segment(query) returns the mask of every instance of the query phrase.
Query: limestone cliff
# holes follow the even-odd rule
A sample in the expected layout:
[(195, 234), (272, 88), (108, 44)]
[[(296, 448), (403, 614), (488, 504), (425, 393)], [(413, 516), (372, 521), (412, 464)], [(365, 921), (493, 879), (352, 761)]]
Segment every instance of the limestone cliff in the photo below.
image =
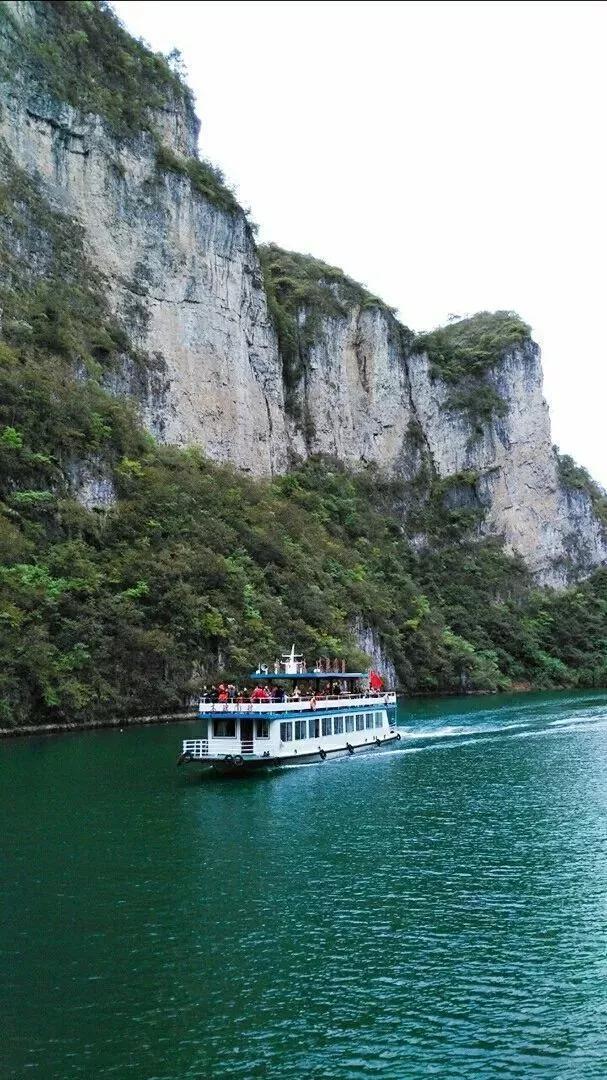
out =
[[(168, 94), (163, 108), (147, 112), (148, 128), (119, 135), (105, 117), (77, 109), (55, 94), (46, 69), (40, 66), (34, 47), (66, 32), (61, 5), (14, 3), (3, 14), (1, 48), (5, 60), (0, 131), (17, 164), (39, 179), (52, 206), (73, 217), (82, 225), (90, 258), (105, 276), (112, 308), (121, 316), (137, 346), (155, 356), (165, 369), (164, 391), (141, 401), (145, 419), (152, 432), (167, 442), (202, 445), (209, 455), (261, 475), (283, 467), (286, 448), (281, 371), (274, 330), (270, 324), (253, 237), (245, 215), (235, 203), (227, 209), (200, 193), (184, 167), (196, 152), (198, 124), (187, 98)], [(19, 58), (17, 72), (10, 60)]]
[[(76, 13), (77, 4), (6, 3), (0, 28), (1, 90), (0, 134), (15, 164), (37, 180), (50, 206), (80, 224), (88, 255), (104, 278), (110, 306), (123, 323), (134, 347), (152, 358), (156, 377), (141, 383), (128, 365), (112, 379), (114, 392), (135, 394), (147, 427), (160, 441), (199, 446), (210, 456), (261, 476), (284, 471), (292, 458), (326, 453), (354, 465), (369, 464), (411, 483), (422, 470), (437, 478), (466, 475), (460, 492), (455, 483), (451, 498), (471, 499), (484, 509), (482, 531), (502, 537), (508, 548), (520, 553), (541, 582), (561, 586), (607, 561), (607, 538), (591, 489), (569, 486), (551, 444), (549, 417), (543, 396), (539, 350), (525, 332), (502, 345), (484, 366), (458, 370), (440, 364), (428, 338), (417, 340), (381, 302), (329, 266), (271, 248), (262, 253), (263, 269), (247, 218), (210, 167), (197, 161), (198, 124), (187, 91), (159, 60), (137, 45), (118, 71), (114, 62), (131, 48), (128, 37), (100, 6)], [(129, 103), (125, 87), (134, 63), (150, 89)], [(110, 498), (100, 479), (89, 477), (83, 487), (86, 503)], [(62, 74), (62, 64), (82, 54), (73, 82)], [(83, 72), (95, 46), (98, 70), (87, 84)], [(107, 59), (103, 51), (104, 23), (112, 27)]]
[[(540, 352), (524, 323), (508, 312), (462, 320), (436, 333), (417, 338), (397, 321), (392, 312), (337, 270), (309, 258), (271, 247), (262, 252), (271, 294), (279, 307), (279, 321), (293, 319), (292, 335), (283, 329), (283, 352), (294, 335), (299, 365), (292, 364), (295, 442), (299, 454), (318, 453), (333, 455), (352, 465), (371, 464), (405, 480), (414, 480), (424, 462), (432, 474), (442, 479), (466, 474), (460, 497), (484, 509), (483, 533), (502, 537), (508, 550), (519, 553), (540, 582), (560, 587), (607, 561), (606, 522), (595, 511), (597, 489), (588, 484), (571, 485), (559, 469), (558, 456), (551, 442), (549, 412), (543, 396)], [(458, 484), (454, 484), (450, 498), (457, 498)]]

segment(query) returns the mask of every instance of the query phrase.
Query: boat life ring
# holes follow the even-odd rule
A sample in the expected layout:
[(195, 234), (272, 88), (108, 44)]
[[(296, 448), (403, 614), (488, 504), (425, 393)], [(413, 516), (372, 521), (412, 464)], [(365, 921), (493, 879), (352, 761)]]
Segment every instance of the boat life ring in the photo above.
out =
[(348, 750), (348, 751), (351, 755), (354, 754), (354, 749), (350, 743), (347, 743), (346, 746)]
[(325, 760), (327, 756), (327, 751), (323, 748), (319, 747), (319, 753), (321, 760)]
[(242, 756), (243, 755), (237, 754), (233, 759), (233, 764), (236, 766), (240, 767), (244, 764), (244, 760)]
[(233, 760), (233, 756), (232, 754), (228, 754), (224, 756), (224, 761), (227, 762), (232, 762)]

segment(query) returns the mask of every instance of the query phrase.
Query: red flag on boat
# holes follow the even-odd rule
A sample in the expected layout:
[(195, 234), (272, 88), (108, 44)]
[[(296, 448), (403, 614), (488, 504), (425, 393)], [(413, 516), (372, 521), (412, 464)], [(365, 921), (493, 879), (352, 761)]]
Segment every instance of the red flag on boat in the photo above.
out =
[(369, 681), (370, 689), (374, 691), (378, 691), (383, 689), (384, 682), (382, 678), (376, 671), (372, 670), (369, 675)]

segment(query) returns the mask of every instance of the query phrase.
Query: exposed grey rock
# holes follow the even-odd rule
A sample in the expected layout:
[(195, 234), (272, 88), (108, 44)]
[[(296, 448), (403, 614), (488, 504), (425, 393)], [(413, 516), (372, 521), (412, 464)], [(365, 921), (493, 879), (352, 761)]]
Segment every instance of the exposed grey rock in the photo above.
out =
[(294, 444), (303, 457), (307, 452), (330, 454), (354, 466), (371, 463), (393, 470), (402, 464), (408, 427), (412, 415), (407, 368), (395, 320), (378, 308), (364, 309), (353, 307), (345, 318), (324, 318), (308, 360), (305, 379), (300, 388), (302, 410), (308, 422), (310, 432), (307, 447), (301, 441)]
[(376, 631), (359, 619), (354, 623), (353, 630), (354, 635), (360, 648), (369, 658), (371, 662), (371, 669), (377, 671), (384, 679), (387, 687), (395, 687), (398, 681), (394, 665), (383, 649)]
[(113, 479), (107, 470), (107, 466), (100, 460), (94, 459), (84, 462), (73, 462), (66, 470), (74, 497), (88, 510), (106, 510), (114, 504), (117, 496)]

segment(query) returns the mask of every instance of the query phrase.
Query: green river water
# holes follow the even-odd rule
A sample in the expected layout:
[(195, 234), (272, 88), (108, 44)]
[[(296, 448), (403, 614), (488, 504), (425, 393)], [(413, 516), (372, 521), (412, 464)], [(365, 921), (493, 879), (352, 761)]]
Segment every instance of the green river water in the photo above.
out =
[(0, 1075), (4, 1078), (173, 1080), (188, 1078), (475, 1078), (541, 1078), (592, 1080), (607, 1077), (607, 692), (404, 702), (400, 709), (402, 741), (395, 750), (245, 778), (198, 781), (174, 766), (182, 738), (196, 727), (182, 724), (6, 741), (0, 745), (2, 818), (1, 1026)]

